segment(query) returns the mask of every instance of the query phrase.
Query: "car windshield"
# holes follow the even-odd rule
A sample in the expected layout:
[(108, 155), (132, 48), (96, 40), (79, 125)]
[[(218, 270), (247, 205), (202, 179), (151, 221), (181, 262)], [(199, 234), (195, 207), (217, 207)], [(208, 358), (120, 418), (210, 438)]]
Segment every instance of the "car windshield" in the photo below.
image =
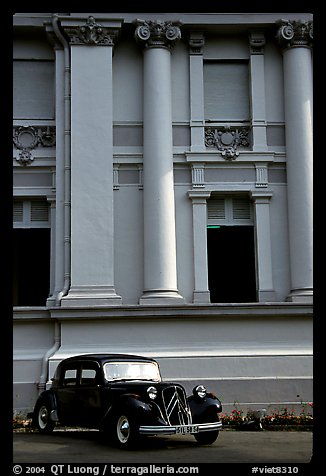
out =
[(104, 364), (104, 374), (107, 381), (126, 380), (148, 380), (157, 382), (161, 380), (158, 364), (150, 362), (109, 362)]

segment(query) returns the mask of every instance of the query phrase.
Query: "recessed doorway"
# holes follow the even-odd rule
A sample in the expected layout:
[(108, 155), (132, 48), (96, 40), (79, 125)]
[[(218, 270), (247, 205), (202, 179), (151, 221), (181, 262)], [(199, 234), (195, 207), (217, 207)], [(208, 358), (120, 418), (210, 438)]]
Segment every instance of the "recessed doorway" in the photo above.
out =
[(255, 263), (254, 230), (254, 226), (212, 226), (208, 226), (207, 233), (208, 273), (208, 278), (211, 303), (228, 303), (257, 302)]

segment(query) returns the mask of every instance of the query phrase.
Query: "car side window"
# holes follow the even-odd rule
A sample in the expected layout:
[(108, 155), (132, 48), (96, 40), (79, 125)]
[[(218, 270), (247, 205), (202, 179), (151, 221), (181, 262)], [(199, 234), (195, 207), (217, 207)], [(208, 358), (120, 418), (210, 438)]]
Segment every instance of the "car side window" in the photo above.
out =
[(63, 386), (76, 386), (77, 384), (77, 369), (75, 368), (71, 369), (67, 369), (64, 371), (63, 382)]
[(80, 384), (83, 386), (87, 386), (96, 385), (97, 381), (97, 373), (95, 369), (91, 368), (82, 368), (81, 373), (81, 379)]

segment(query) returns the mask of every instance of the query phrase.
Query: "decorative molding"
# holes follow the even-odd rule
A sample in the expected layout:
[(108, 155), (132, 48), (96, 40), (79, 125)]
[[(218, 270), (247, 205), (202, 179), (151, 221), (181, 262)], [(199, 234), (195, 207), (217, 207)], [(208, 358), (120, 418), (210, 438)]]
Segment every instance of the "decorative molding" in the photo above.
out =
[(268, 187), (268, 170), (267, 163), (265, 164), (255, 164), (256, 174), (256, 180), (255, 187), (258, 188), (264, 188)]
[(113, 190), (119, 190), (119, 164), (113, 164)]
[(31, 151), (39, 146), (44, 147), (54, 147), (56, 144), (56, 130), (54, 126), (15, 126), (13, 129), (13, 143), (15, 147), (21, 151), (16, 159), (21, 165), (29, 165), (34, 159)]
[(191, 165), (192, 179), (192, 184), (193, 188), (204, 188), (205, 186), (205, 175), (204, 177), (205, 168), (204, 164), (200, 163), (194, 163)]
[(181, 37), (181, 32), (180, 27), (182, 23), (179, 21), (174, 22), (170, 21), (164, 21), (158, 20), (154, 21), (146, 20), (135, 20), (134, 22), (137, 26), (135, 32), (135, 37), (137, 42), (144, 45), (147, 48), (153, 47), (157, 47), (161, 48), (163, 47), (171, 49), (175, 44)]
[(138, 186), (139, 190), (143, 190), (143, 165), (141, 164), (137, 164), (138, 174), (138, 178), (139, 182)]
[(203, 53), (203, 47), (205, 43), (205, 39), (203, 34), (204, 33), (195, 31), (196, 32), (190, 32), (188, 40), (189, 46), (189, 50), (190, 54), (195, 55), (202, 55)]
[(265, 36), (263, 32), (255, 31), (253, 31), (249, 33), (249, 37), (250, 53), (253, 54), (263, 54), (264, 52), (264, 47), (266, 43)]
[(276, 37), (283, 48), (300, 47), (312, 47), (313, 39), (313, 21), (293, 20), (282, 20), (282, 19), (276, 22), (278, 29)]
[(221, 128), (216, 128), (214, 129), (210, 127), (205, 128), (205, 146), (209, 148), (216, 148), (220, 151), (222, 156), (227, 160), (235, 160), (239, 155), (238, 147), (250, 147), (250, 143), (249, 136), (250, 131), (249, 127), (244, 127), (232, 128), (228, 125), (226, 125)]
[(111, 29), (104, 26), (96, 22), (94, 16), (89, 16), (85, 24), (80, 26), (72, 27), (64, 27), (64, 32), (68, 35), (69, 39), (71, 45), (82, 45), (105, 46), (114, 46), (114, 43), (118, 35), (118, 30)]

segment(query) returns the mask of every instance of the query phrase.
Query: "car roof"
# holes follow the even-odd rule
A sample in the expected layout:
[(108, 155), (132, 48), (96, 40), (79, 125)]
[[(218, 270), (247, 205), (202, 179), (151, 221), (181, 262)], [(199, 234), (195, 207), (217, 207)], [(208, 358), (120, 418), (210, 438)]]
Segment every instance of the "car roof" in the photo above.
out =
[(71, 362), (78, 360), (90, 360), (100, 362), (102, 363), (110, 361), (114, 362), (115, 361), (137, 361), (152, 362), (157, 363), (153, 358), (136, 355), (127, 354), (111, 353), (90, 353), (88, 354), (84, 354), (76, 355), (65, 359), (60, 363)]

